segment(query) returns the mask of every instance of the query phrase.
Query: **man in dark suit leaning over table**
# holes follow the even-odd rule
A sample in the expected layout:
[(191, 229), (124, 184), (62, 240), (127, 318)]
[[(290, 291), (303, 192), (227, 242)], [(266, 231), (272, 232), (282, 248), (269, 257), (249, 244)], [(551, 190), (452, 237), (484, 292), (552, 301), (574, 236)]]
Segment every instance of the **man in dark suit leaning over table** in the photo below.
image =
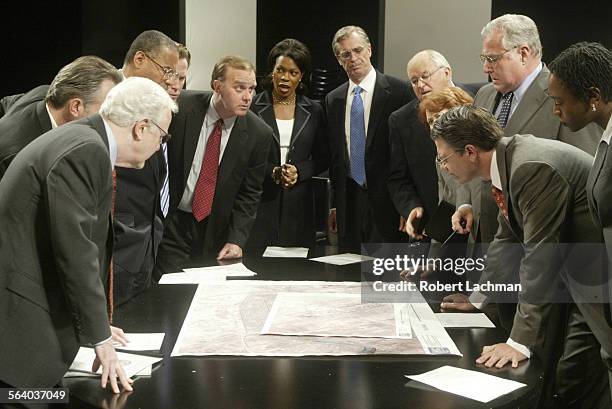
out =
[[(151, 284), (157, 250), (162, 240), (164, 223), (169, 205), (169, 185), (167, 166), (165, 155), (166, 144), (163, 143), (160, 150), (147, 161), (142, 169), (136, 169), (117, 167), (117, 197), (116, 216), (114, 220), (114, 228), (116, 236), (113, 258), (113, 262), (116, 279), (114, 290), (116, 304), (123, 303), (148, 288)], [(147, 78), (161, 85), (172, 97), (174, 85), (180, 78), (176, 69), (179, 56), (176, 42), (158, 30), (147, 30), (138, 35), (133, 41), (125, 56), (122, 72), (125, 77), (142, 77)]]
[(20, 150), (43, 133), (63, 124), (92, 114), (97, 112), (109, 90), (122, 80), (121, 76), (112, 65), (100, 58), (93, 56), (84, 56), (79, 58), (62, 68), (55, 77), (50, 86), (40, 86), (20, 97), (5, 116), (0, 121), (0, 180), (9, 165)]
[(80, 345), (94, 346), (96, 357), (93, 368), (103, 367), (102, 388), (109, 380), (114, 392), (119, 393), (116, 375), (125, 389), (131, 390), (130, 381), (125, 374), (113, 348), (105, 292), (105, 283), (112, 282), (109, 270), (113, 239), (111, 216), (113, 200), (113, 165), (141, 168), (146, 159), (158, 150), (176, 106), (164, 90), (150, 80), (139, 78), (122, 82), (110, 92), (100, 109), (100, 113), (50, 131), (39, 137), (20, 152), (0, 183), (0, 316), (0, 383), (18, 387), (51, 387), (58, 383), (75, 357)]
[[(522, 286), (512, 328), (507, 343), (485, 346), (477, 362), (499, 367), (509, 363), (514, 367), (534, 353), (544, 360), (546, 366), (551, 365), (551, 345), (565, 343), (562, 357), (557, 369), (556, 388), (564, 403), (572, 407), (581, 402), (592, 402), (587, 407), (609, 407), (610, 399), (605, 371), (599, 356), (600, 344), (608, 361), (612, 350), (612, 329), (608, 325), (604, 312), (607, 290), (607, 272), (603, 267), (602, 231), (591, 220), (587, 201), (586, 184), (593, 157), (567, 144), (527, 135), (519, 135), (503, 138), (503, 131), (494, 116), (481, 108), (465, 106), (449, 110), (435, 122), (432, 133), (439, 157), (446, 158), (444, 169), (462, 184), (478, 177), (492, 182), (491, 194), (499, 208), (499, 228), (487, 252), (487, 264), (480, 283), (513, 283), (517, 275)], [(565, 299), (557, 290), (562, 282), (568, 290), (573, 303), (569, 304), (570, 320), (562, 312)], [(565, 334), (560, 336), (557, 329), (566, 327)], [(517, 272), (515, 259), (521, 260)], [(523, 247), (517, 256), (517, 246)]]
[(343, 249), (360, 252), (362, 243), (388, 243), (405, 241), (405, 237), (399, 230), (400, 217), (392, 202), (387, 185), (390, 157), (388, 118), (391, 113), (410, 101), (414, 96), (406, 82), (377, 71), (370, 62), (372, 52), (369, 38), (362, 28), (355, 26), (344, 26), (337, 31), (332, 42), (333, 51), (339, 63), (347, 73), (349, 81), (329, 93), (325, 101), (325, 109), (327, 114), (331, 155), (330, 176), (332, 187), (332, 206), (329, 219), (330, 230), (338, 233), (338, 244)]
[[(391, 196), (398, 212), (405, 218), (406, 222), (402, 229), (409, 235), (418, 239), (422, 239), (421, 228), (433, 213), (439, 203), (439, 181), (435, 161), (436, 153), (435, 146), (429, 135), (429, 130), (418, 116), (420, 102), (427, 94), (454, 86), (452, 79), (452, 69), (444, 56), (435, 50), (423, 50), (414, 55), (407, 64), (407, 73), (417, 98), (389, 115), (389, 134), (391, 154), (388, 184)], [(448, 190), (454, 195), (454, 186)], [(447, 198), (448, 202), (455, 203)]]
[(183, 91), (179, 100), (179, 113), (173, 118), (170, 131), (174, 135), (168, 147), (170, 174), (170, 216), (166, 225), (156, 264), (155, 276), (158, 280), (162, 274), (177, 271), (189, 257), (215, 254), (218, 260), (240, 258), (254, 221), (262, 192), (267, 157), (274, 133), (268, 125), (249, 110), (256, 84), (255, 68), (248, 60), (237, 56), (226, 56), (216, 63), (212, 75), (211, 86), (214, 92), (198, 91)]

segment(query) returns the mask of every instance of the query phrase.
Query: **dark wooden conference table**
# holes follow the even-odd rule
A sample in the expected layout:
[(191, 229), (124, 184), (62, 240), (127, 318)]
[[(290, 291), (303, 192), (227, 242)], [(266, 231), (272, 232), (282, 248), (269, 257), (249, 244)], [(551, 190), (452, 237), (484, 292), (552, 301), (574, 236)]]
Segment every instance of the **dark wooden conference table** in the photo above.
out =
[[(425, 356), (373, 355), (369, 356), (284, 358), (280, 357), (169, 357), (196, 289), (196, 285), (156, 285), (118, 308), (115, 313), (115, 324), (128, 332), (166, 332), (161, 352), (164, 358), (155, 368), (151, 377), (141, 377), (134, 382), (134, 392), (115, 395), (99, 387), (99, 379), (74, 378), (65, 382), (71, 394), (67, 408), (160, 409), (225, 408), (408, 408), (413, 409), (476, 408), (527, 408), (534, 404), (540, 384), (540, 363), (536, 360), (526, 361), (517, 368), (488, 369), (474, 362), (483, 346), (506, 341), (507, 333), (500, 329), (448, 329), (450, 335), (464, 356)], [(437, 390), (404, 377), (429, 371), (445, 365), (449, 365), (483, 372), (529, 385), (485, 404)], [(246, 254), (243, 263), (258, 274), (255, 279), (264, 280), (360, 281), (361, 265), (335, 266), (302, 259), (263, 258)], [(309, 257), (332, 254), (335, 249), (328, 247), (310, 249)], [(211, 261), (201, 261), (193, 265), (210, 265)], [(431, 300), (431, 308), (437, 309), (436, 300)]]

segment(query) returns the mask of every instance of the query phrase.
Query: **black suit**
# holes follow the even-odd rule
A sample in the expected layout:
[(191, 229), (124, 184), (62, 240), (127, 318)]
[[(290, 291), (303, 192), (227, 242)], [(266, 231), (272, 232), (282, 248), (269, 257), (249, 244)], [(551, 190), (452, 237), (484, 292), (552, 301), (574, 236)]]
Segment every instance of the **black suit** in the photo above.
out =
[(114, 298), (115, 304), (121, 304), (145, 289), (150, 285), (157, 251), (162, 239), (163, 231), (163, 216), (160, 209), (160, 198), (159, 194), (166, 172), (163, 154), (161, 149), (147, 160), (143, 169), (136, 169), (116, 167), (117, 177), (117, 186), (114, 224), (115, 242), (113, 253), (114, 281)]
[(173, 135), (168, 145), (168, 152), (170, 175), (170, 213), (156, 265), (156, 278), (181, 266), (188, 257), (206, 254), (215, 254), (228, 242), (244, 247), (254, 220), (261, 195), (268, 154), (273, 138), (273, 131), (250, 110), (244, 117), (237, 117), (225, 148), (218, 171), (215, 193), (210, 216), (198, 223), (191, 213), (185, 212), (177, 208), (185, 190), (202, 126), (211, 101), (212, 92), (196, 91), (183, 91), (179, 100), (179, 111), (172, 120), (169, 131)]
[(104, 126), (101, 118), (96, 115), (53, 130), (39, 137), (20, 152), (0, 183), (0, 218), (2, 225), (0, 232), (0, 381), (19, 387), (51, 387), (61, 379), (76, 355), (79, 345), (98, 343), (110, 337), (104, 289), (111, 255), (112, 231), (110, 227), (112, 184), (112, 170)]
[(396, 208), (402, 216), (407, 217), (413, 208), (420, 207), (424, 209), (424, 223), (432, 215), (438, 205), (438, 176), (435, 162), (436, 148), (429, 134), (429, 130), (418, 117), (418, 111), (419, 101), (416, 99), (391, 114), (389, 118), (389, 135), (391, 151), (391, 161), (388, 182), (389, 189)]
[(286, 160), (298, 168), (298, 181), (292, 188), (285, 190), (272, 179), (273, 168), (281, 165), (279, 131), (277, 125), (270, 92), (266, 91), (256, 96), (250, 108), (274, 130), (274, 138), (267, 162), (261, 202), (257, 212), (257, 218), (251, 232), (247, 246), (255, 246), (260, 247), (270, 245), (297, 246), (312, 246), (315, 241), (314, 208), (311, 178), (328, 168), (328, 146), (323, 109), (319, 104), (300, 94), (296, 101), (294, 121), (289, 149)]
[(22, 107), (22, 108), (3, 117), (0, 121), (0, 179), (2, 178), (10, 164), (18, 153), (27, 145), (42, 134), (52, 129), (52, 127), (49, 115), (44, 100), (39, 100)]
[[(330, 174), (333, 190), (332, 202), (336, 209), (339, 245), (352, 251), (359, 250), (361, 242), (400, 242), (406, 239), (398, 230), (399, 217), (391, 199), (387, 185), (389, 171), (390, 153), (388, 119), (390, 114), (410, 101), (414, 96), (407, 83), (394, 77), (385, 75), (377, 71), (366, 136), (365, 157), (365, 171), (367, 182), (367, 189), (362, 189), (350, 179), (349, 156), (347, 149), (345, 126), (345, 117), (348, 88), (348, 82), (338, 87), (327, 95), (325, 103), (328, 125), (331, 155)], [(356, 204), (362, 208), (364, 212), (356, 211)]]

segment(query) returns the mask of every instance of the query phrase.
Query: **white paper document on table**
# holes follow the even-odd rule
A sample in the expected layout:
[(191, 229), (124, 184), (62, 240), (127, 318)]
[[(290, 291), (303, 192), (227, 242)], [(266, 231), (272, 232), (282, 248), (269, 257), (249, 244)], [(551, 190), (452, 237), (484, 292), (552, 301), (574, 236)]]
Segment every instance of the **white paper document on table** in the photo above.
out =
[(302, 247), (282, 247), (268, 246), (264, 252), (262, 257), (272, 257), (295, 258), (307, 258), (309, 249)]
[[(117, 356), (120, 361), (127, 376), (130, 377), (137, 375), (150, 375), (152, 365), (164, 359), (160, 357), (152, 357), (127, 353), (121, 352), (117, 352)], [(98, 376), (102, 373), (102, 368), (98, 369), (97, 374), (91, 371), (94, 360), (96, 356), (93, 348), (81, 347), (68, 371), (63, 377)]]
[(277, 294), (260, 334), (337, 337), (394, 338), (400, 338), (411, 339), (409, 308), (408, 304), (376, 303), (362, 303), (360, 294), (330, 293), (286, 293), (282, 292)]
[(405, 375), (407, 378), (421, 382), (441, 390), (485, 403), (518, 389), (527, 385), (522, 383), (475, 371), (449, 366), (444, 366), (420, 375)]
[(199, 284), (205, 282), (210, 282), (225, 281), (227, 277), (251, 277), (256, 275), (256, 273), (250, 270), (241, 263), (237, 263), (221, 266), (215, 266), (185, 269), (184, 272), (163, 274), (158, 284)]
[(124, 346), (118, 342), (114, 341), (113, 344), (114, 348), (118, 350), (133, 351), (159, 351), (162, 345), (165, 333), (126, 333), (125, 336), (129, 341), (127, 346)]
[(375, 258), (368, 256), (361, 255), (359, 254), (346, 253), (342, 254), (334, 255), (312, 258), (309, 260), (335, 265), (346, 265), (355, 263), (359, 263), (363, 261), (373, 260)]
[(484, 313), (436, 313), (435, 316), (445, 328), (495, 328), (495, 326)]

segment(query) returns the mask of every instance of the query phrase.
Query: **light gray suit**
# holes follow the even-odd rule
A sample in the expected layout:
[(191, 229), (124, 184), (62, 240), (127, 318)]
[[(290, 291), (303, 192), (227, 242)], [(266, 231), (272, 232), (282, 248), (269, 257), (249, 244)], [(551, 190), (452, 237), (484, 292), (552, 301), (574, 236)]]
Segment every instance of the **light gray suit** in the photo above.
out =
[[(592, 124), (577, 132), (571, 132), (567, 127), (562, 126), (557, 116), (553, 114), (553, 100), (547, 96), (548, 80), (550, 73), (547, 67), (543, 66), (542, 70), (536, 77), (523, 96), (504, 129), (504, 135), (509, 136), (517, 134), (530, 134), (540, 138), (553, 139), (561, 141), (577, 147), (594, 156), (602, 132), (593, 124)], [(489, 243), (497, 229), (497, 208), (489, 193), (491, 188), (489, 182), (472, 181), (459, 189), (457, 193), (457, 204), (469, 203), (473, 205), (474, 223), (472, 231), (476, 234), (479, 226), (482, 243)], [(494, 114), (501, 95), (494, 89), (492, 82), (482, 87), (478, 92), (475, 98), (474, 105), (485, 109)], [(472, 240), (476, 238), (472, 236)]]
[(540, 354), (550, 355), (550, 342), (554, 343), (559, 330), (556, 326), (563, 326), (558, 294), (551, 295), (551, 291), (563, 281), (579, 311), (570, 306), (571, 321), (567, 330), (565, 347), (558, 370), (560, 374), (559, 386), (569, 399), (578, 398), (578, 393), (584, 393), (585, 384), (576, 385), (577, 366), (591, 375), (602, 372), (603, 367), (599, 366), (599, 347), (589, 333), (589, 328), (608, 355), (612, 350), (612, 329), (607, 323), (604, 311), (606, 305), (602, 301), (608, 274), (602, 266), (603, 252), (601, 231), (590, 218), (586, 189), (587, 178), (593, 159), (583, 152), (566, 144), (525, 135), (517, 135), (501, 139), (496, 149), (501, 182), (508, 212), (508, 220), (499, 212), (499, 229), (487, 252), (488, 264), (483, 276), (487, 280), (498, 282), (506, 281), (512, 274), (509, 268), (517, 258), (515, 252), (509, 250), (509, 243), (522, 243), (524, 253), (518, 270), (522, 289), (510, 337)]

